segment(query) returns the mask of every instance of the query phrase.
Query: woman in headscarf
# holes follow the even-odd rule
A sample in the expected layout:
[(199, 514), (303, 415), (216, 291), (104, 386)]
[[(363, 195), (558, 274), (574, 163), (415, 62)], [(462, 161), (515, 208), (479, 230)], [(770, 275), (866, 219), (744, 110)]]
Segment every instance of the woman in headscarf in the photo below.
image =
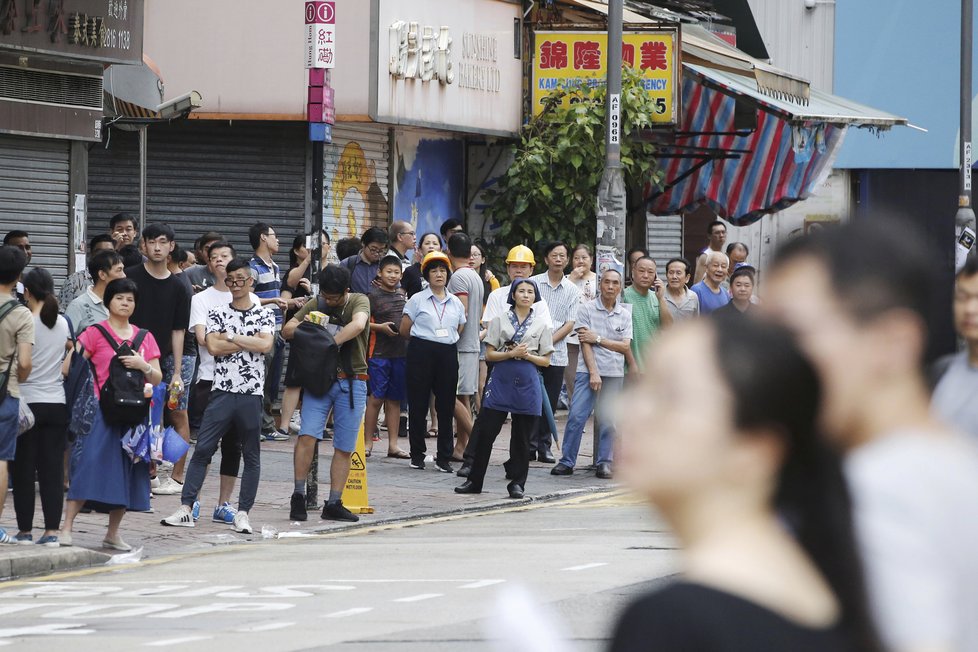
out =
[(549, 366), (553, 346), (551, 328), (542, 320), (537, 318), (533, 306), (540, 298), (538, 287), (532, 280), (524, 279), (511, 284), (508, 300), (510, 309), (490, 322), (485, 340), (487, 347), (486, 360), (495, 364), (488, 382), (480, 411), (473, 432), (478, 432), (476, 452), (471, 471), (466, 482), (455, 489), (456, 493), (480, 493), (494, 442), (508, 415), (512, 415), (512, 436), (518, 440), (510, 466), (513, 478), (507, 488), (511, 498), (523, 498), (529, 463), (529, 438), (536, 429), (541, 412), (543, 398), (538, 368)]

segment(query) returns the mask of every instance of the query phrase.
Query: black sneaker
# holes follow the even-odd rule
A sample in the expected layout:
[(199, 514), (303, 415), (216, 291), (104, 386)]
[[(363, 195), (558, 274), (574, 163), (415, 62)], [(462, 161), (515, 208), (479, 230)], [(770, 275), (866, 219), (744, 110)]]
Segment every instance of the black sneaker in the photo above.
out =
[(355, 522), (359, 521), (359, 517), (351, 512), (343, 506), (342, 501), (331, 504), (328, 501), (324, 506), (321, 518), (328, 520)]
[(290, 515), (289, 517), (291, 521), (307, 521), (306, 496), (298, 492), (294, 492), (291, 497)]
[(425, 463), (423, 459), (417, 460), (412, 459), (409, 466), (413, 469), (424, 470), (425, 468)]
[(435, 464), (438, 471), (449, 474), (454, 473), (453, 467), (446, 461), (436, 461)]

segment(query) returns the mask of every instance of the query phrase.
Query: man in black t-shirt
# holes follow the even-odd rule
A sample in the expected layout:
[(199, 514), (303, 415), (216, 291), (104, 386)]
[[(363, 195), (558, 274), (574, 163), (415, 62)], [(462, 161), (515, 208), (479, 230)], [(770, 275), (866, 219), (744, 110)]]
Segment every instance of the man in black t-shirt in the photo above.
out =
[[(167, 258), (174, 246), (175, 234), (169, 226), (164, 224), (149, 224), (142, 233), (141, 246), (146, 262), (125, 269), (126, 276), (137, 284), (139, 297), (130, 322), (151, 332), (160, 349), (164, 383), (178, 382), (181, 386), (179, 402), (176, 409), (169, 411), (170, 422), (185, 441), (189, 441), (188, 393), (182, 379), (185, 365), (184, 341), (189, 323), (191, 293), (187, 286), (167, 269)], [(175, 495), (182, 491), (185, 457), (175, 463), (170, 478), (152, 490), (154, 494)], [(192, 375), (193, 360), (187, 360)]]

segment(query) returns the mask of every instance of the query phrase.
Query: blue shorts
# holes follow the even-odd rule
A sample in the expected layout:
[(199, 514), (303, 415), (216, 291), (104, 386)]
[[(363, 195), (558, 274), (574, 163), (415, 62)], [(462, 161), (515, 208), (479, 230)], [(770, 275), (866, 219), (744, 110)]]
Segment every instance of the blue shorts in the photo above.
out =
[(395, 358), (391, 359), (379, 358), (370, 358), (368, 362), (371, 395), (376, 398), (390, 400), (402, 401), (406, 399), (406, 358)]
[[(196, 355), (184, 355), (182, 358), (182, 364), (180, 377), (182, 381), (184, 390), (179, 399), (177, 410), (187, 410), (192, 386), (194, 373), (196, 366)], [(169, 384), (173, 376), (174, 368), (174, 357), (172, 353), (167, 355), (160, 360), (164, 383)]]
[(315, 396), (308, 392), (303, 393), (300, 436), (311, 436), (319, 440), (323, 439), (323, 434), (328, 414), (332, 408), (334, 426), (333, 445), (335, 449), (349, 453), (355, 450), (359, 433), (363, 422), (366, 403), (367, 388), (364, 380), (352, 380), (353, 398), (353, 408), (350, 407), (350, 381), (346, 379), (337, 379), (325, 396)]
[[(8, 395), (0, 404), (0, 461), (11, 461), (15, 459), (16, 448), (19, 425), (19, 405), (20, 399)], [(12, 370), (15, 374), (17, 370)]]

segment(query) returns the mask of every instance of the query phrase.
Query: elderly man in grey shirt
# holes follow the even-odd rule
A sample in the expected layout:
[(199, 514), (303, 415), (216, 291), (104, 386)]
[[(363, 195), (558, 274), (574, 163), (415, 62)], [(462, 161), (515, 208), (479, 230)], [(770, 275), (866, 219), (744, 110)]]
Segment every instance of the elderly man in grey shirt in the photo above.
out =
[(625, 357), (629, 350), (632, 333), (632, 320), (631, 307), (619, 301), (622, 285), (622, 275), (615, 269), (608, 269), (602, 273), (599, 285), (599, 295), (595, 300), (581, 305), (576, 318), (576, 328), (581, 346), (581, 352), (576, 375), (574, 393), (565, 430), (560, 462), (550, 472), (554, 475), (571, 475), (574, 470), (585, 424), (591, 413), (595, 412), (595, 430), (599, 432), (599, 450), (594, 452), (598, 478), (608, 479), (612, 477), (612, 462), (614, 430), (610, 416), (607, 412), (608, 396), (621, 391), (625, 372)]

